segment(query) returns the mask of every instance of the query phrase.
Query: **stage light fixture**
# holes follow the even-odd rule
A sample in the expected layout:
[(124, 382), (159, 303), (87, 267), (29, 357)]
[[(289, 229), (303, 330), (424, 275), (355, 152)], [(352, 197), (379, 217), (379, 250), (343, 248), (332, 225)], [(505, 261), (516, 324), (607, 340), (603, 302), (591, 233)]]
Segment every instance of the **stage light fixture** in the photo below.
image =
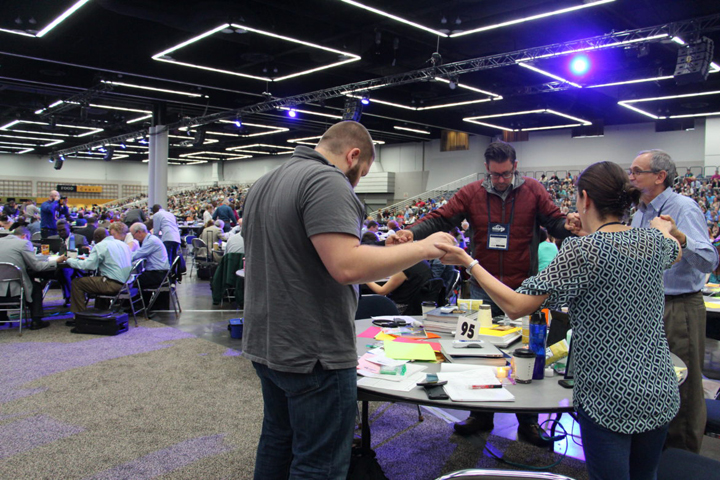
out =
[(345, 101), (343, 112), (343, 120), (351, 120), (359, 122), (362, 114), (362, 101), (352, 96), (348, 96)]
[(56, 159), (55, 157), (55, 162), (53, 167), (55, 170), (59, 170), (62, 168), (64, 161), (65, 160), (61, 157), (57, 157)]
[(243, 125), (241, 116), (239, 114), (236, 118), (234, 123), (237, 128), (242, 128)]
[(105, 149), (105, 153), (103, 156), (103, 160), (107, 162), (111, 161), (113, 157), (114, 153), (114, 147), (109, 146)]
[(580, 55), (573, 58), (570, 63), (570, 69), (574, 75), (584, 75), (589, 71), (590, 67), (590, 61), (588, 57), (584, 55)]
[(288, 110), (288, 116), (292, 118), (296, 118), (297, 114), (296, 110), (295, 109), (292, 109)]
[(363, 95), (361, 99), (361, 103), (364, 105), (368, 105), (370, 102), (369, 96), (366, 94), (364, 95)]

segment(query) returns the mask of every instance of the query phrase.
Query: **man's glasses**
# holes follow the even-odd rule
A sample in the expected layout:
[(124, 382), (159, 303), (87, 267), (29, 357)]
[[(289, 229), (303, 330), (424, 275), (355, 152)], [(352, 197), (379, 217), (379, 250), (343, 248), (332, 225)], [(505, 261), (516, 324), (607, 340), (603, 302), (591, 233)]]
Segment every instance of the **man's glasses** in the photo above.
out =
[(655, 173), (659, 173), (653, 170), (641, 170), (638, 168), (634, 168), (636, 169), (628, 169), (626, 170), (629, 176), (631, 175), (633, 176), (637, 176), (642, 174)]
[(490, 172), (488, 173), (491, 178), (497, 180), (501, 178), (506, 179), (506, 180), (512, 178), (515, 173), (515, 170), (507, 172), (501, 173)]

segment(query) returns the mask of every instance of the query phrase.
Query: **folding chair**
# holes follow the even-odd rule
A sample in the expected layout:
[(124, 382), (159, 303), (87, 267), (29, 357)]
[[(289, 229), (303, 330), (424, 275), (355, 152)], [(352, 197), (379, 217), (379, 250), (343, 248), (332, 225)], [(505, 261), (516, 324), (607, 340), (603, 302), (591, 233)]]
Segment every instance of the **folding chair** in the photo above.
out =
[[(116, 295), (97, 295), (95, 299), (104, 299), (111, 300), (108, 310), (113, 310), (114, 306), (120, 302), (128, 300), (133, 316), (136, 327), (137, 323), (136, 313), (144, 312), (146, 320), (147, 318), (147, 311), (140, 287), (138, 277), (143, 270), (145, 259), (139, 259), (133, 266), (128, 277), (123, 284), (121, 288)], [(142, 308), (136, 310), (135, 305), (141, 302)]]
[(198, 260), (207, 262), (211, 260), (209, 260), (209, 252), (206, 244), (203, 240), (196, 238), (192, 238), (192, 245), (193, 249), (192, 252), (192, 256), (193, 260), (190, 271), (190, 278), (192, 275), (192, 271), (197, 268), (197, 264)]
[(38, 241), (38, 242), (42, 239), (42, 235), (41, 232), (36, 232), (32, 234), (31, 239), (32, 242)]
[(177, 281), (173, 273), (177, 267), (180, 257), (176, 257), (167, 273), (158, 287), (154, 289), (145, 288), (144, 292), (152, 292), (152, 295), (146, 308), (146, 314), (152, 307), (161, 293), (164, 292), (169, 292), (170, 300), (176, 315), (182, 311), (177, 294)]
[(0, 301), (0, 311), (8, 312), (19, 310), (19, 316), (18, 320), (9, 320), (0, 321), (0, 323), (10, 323), (19, 322), (19, 334), (22, 335), (23, 322), (27, 321), (28, 316), (25, 291), (26, 291), (21, 268), (11, 263), (5, 262), (0, 262), (0, 284), (7, 285), (8, 298), (10, 294), (12, 283), (17, 283), (20, 288), (20, 295), (5, 299)]

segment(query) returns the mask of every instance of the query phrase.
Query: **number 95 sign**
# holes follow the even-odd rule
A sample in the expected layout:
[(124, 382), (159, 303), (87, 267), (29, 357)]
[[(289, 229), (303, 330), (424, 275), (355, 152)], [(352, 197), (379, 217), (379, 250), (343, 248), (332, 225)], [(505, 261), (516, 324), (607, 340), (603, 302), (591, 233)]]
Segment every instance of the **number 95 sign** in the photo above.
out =
[(458, 321), (456, 329), (455, 340), (477, 340), (479, 332), (479, 325), (477, 319), (473, 319), (461, 316), (458, 319)]

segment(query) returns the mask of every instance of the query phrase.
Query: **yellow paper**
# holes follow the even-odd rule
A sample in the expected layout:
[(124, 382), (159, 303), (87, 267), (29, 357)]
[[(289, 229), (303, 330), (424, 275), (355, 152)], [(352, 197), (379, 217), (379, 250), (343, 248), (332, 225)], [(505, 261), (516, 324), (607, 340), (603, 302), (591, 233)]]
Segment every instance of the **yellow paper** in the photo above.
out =
[(429, 344), (415, 343), (408, 343), (389, 341), (384, 341), (384, 347), (385, 353), (388, 358), (399, 360), (422, 360), (435, 361), (436, 359), (434, 352)]
[(381, 332), (374, 337), (376, 341), (377, 340), (391, 341), (395, 339), (395, 337), (391, 335)]
[(720, 303), (717, 303), (705, 301), (704, 303), (705, 303), (706, 308), (711, 309), (716, 309), (720, 308)]

